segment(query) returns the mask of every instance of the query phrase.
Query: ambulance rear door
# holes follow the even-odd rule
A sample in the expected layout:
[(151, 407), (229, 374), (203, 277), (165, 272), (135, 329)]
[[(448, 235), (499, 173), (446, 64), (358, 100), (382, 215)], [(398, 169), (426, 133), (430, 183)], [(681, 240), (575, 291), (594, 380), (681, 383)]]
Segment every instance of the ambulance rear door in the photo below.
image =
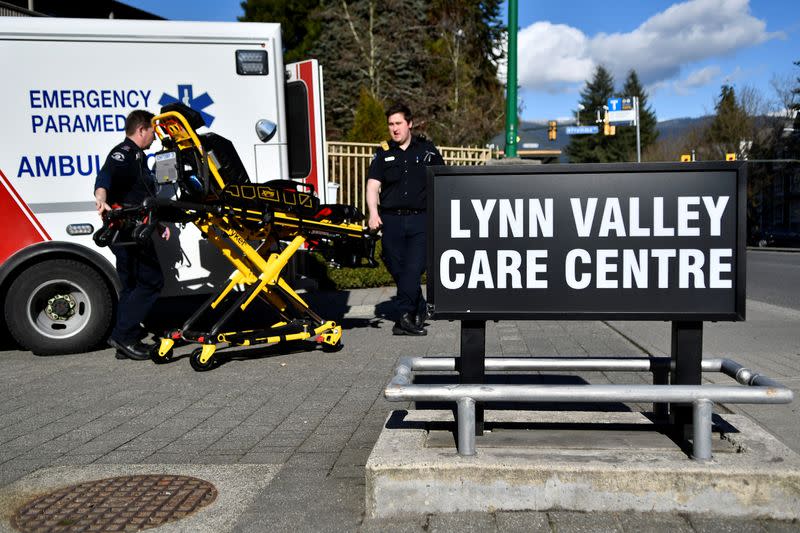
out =
[(329, 186), (327, 182), (328, 173), (325, 142), (324, 99), (322, 77), (322, 69), (317, 60), (307, 60), (286, 65), (285, 103), (288, 145), (288, 164), (290, 177), (313, 185), (322, 203), (336, 203), (335, 186)]

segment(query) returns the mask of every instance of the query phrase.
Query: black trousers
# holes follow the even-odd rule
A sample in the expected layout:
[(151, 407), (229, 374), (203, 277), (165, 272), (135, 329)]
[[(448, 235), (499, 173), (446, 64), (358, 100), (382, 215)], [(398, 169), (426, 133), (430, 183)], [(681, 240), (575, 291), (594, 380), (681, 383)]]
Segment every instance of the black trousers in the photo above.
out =
[(114, 246), (110, 247), (116, 258), (116, 267), (122, 286), (119, 299), (115, 326), (111, 334), (111, 338), (122, 343), (130, 343), (140, 341), (146, 334), (141, 325), (157, 300), (164, 284), (164, 277), (154, 249), (150, 246), (133, 246)]
[(397, 305), (401, 314), (406, 313), (415, 314), (422, 310), (426, 303), (421, 291), (420, 280), (426, 268), (426, 214), (424, 213), (401, 215), (382, 213), (381, 218), (383, 223), (382, 234), (383, 259), (397, 286)]

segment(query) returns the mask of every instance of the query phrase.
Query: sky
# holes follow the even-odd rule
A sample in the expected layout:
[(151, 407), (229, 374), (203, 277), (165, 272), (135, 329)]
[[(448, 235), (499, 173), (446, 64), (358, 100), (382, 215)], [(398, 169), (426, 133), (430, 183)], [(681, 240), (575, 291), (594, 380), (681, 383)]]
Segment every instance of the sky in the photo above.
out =
[[(754, 88), (761, 95), (765, 105), (779, 101), (772, 84), (796, 86), (800, 68), (792, 64), (800, 58), (800, 0), (618, 0), (602, 3), (595, 0), (518, 0), (518, 82), (523, 120), (557, 120), (563, 124), (573, 119), (583, 88), (599, 64), (611, 71), (619, 92), (629, 70), (634, 69), (645, 87), (649, 105), (660, 120), (712, 114), (723, 83), (731, 85), (739, 92)], [(242, 11), (238, 0), (122, 0), (131, 5), (170, 19), (235, 21)], [(507, 24), (507, 2), (502, 7), (503, 23)]]

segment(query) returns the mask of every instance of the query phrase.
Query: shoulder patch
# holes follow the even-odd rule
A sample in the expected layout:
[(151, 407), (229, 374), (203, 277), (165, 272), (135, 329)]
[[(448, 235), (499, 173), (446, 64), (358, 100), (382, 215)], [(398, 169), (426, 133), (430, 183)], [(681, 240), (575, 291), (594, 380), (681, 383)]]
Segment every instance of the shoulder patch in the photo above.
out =
[(380, 146), (384, 151), (388, 151), (389, 150), (389, 146), (387, 141), (383, 140), (385, 141), (381, 141)]
[(116, 161), (121, 162), (125, 161), (125, 155), (119, 151), (115, 151), (109, 156)]

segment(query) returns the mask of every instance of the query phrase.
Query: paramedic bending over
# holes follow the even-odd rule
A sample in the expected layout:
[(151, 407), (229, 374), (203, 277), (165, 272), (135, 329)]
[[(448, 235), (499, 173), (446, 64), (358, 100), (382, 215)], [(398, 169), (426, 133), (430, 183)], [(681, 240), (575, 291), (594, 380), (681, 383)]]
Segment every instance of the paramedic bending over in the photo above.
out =
[[(122, 287), (119, 297), (115, 326), (108, 341), (116, 350), (116, 359), (148, 360), (155, 345), (142, 342), (147, 333), (141, 325), (156, 301), (163, 286), (163, 274), (156, 255), (153, 243), (149, 241), (146, 245), (130, 244), (109, 246), (116, 258), (116, 267)], [(127, 117), (125, 127), (126, 137), (124, 141), (113, 148), (96, 178), (94, 195), (98, 214), (102, 215), (111, 209), (111, 205), (137, 205), (156, 193), (156, 183), (146, 164), (145, 149), (150, 148), (156, 134), (150, 122), (154, 115), (146, 110), (134, 110)], [(121, 236), (121, 241), (133, 242), (130, 234)], [(163, 238), (169, 238), (166, 232)]]

